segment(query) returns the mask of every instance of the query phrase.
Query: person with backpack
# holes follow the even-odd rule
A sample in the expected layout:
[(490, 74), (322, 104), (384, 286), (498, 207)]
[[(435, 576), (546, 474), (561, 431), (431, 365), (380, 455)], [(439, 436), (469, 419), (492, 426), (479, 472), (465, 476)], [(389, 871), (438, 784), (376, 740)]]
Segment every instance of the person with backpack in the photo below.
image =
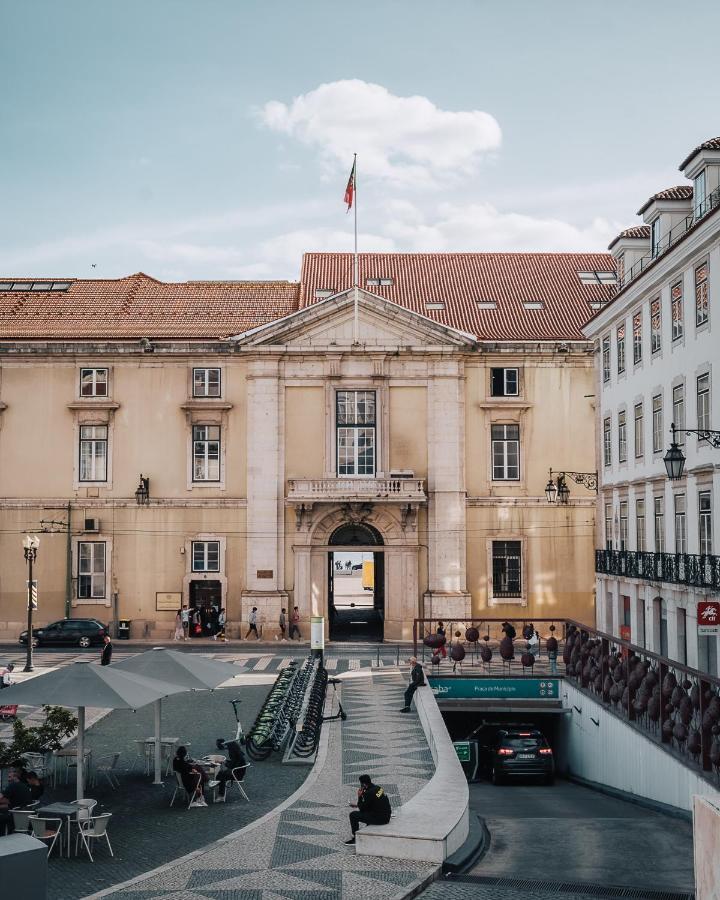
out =
[(411, 681), (404, 693), (405, 705), (400, 711), (402, 713), (410, 713), (412, 699), (416, 690), (421, 686), (425, 685), (425, 678), (422, 666), (418, 663), (417, 658), (414, 657), (409, 660), (412, 666), (411, 673)]

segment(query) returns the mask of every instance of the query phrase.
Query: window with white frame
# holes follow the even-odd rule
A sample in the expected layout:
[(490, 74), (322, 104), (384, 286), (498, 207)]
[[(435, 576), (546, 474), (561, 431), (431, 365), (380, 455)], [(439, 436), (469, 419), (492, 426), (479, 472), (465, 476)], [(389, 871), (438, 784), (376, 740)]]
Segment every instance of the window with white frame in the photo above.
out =
[(710, 491), (700, 491), (698, 495), (699, 537), (699, 551), (700, 555), (711, 555), (713, 551), (712, 548), (712, 499)]
[(606, 383), (610, 381), (610, 337), (608, 336), (602, 339), (602, 362), (603, 382)]
[(215, 482), (220, 481), (220, 459), (221, 427), (217, 425), (196, 425), (192, 427), (193, 482)]
[(611, 417), (606, 417), (603, 422), (603, 458), (604, 466), (609, 467), (612, 463), (612, 447), (611, 424)]
[(628, 535), (629, 513), (628, 500), (621, 500), (619, 506), (620, 543), (620, 550), (628, 550)]
[(108, 425), (81, 425), (79, 431), (79, 482), (107, 482), (108, 432)]
[(660, 351), (661, 347), (661, 320), (662, 316), (661, 309), (661, 298), (657, 297), (651, 301), (650, 311), (651, 309), (651, 353), (654, 354)]
[(80, 373), (80, 397), (106, 397), (108, 394), (108, 368), (81, 368)]
[(522, 576), (521, 541), (492, 541), (492, 592), (494, 598), (520, 598), (522, 594)]
[(192, 572), (220, 572), (220, 541), (192, 541)]
[(671, 307), (672, 329), (672, 341), (680, 339), (684, 333), (684, 312), (683, 289), (683, 282), (679, 281), (671, 287)]
[(658, 255), (660, 242), (660, 217), (658, 216), (651, 224), (651, 254), (653, 258)]
[(605, 546), (607, 550), (613, 550), (612, 509), (612, 503), (606, 503), (604, 507), (605, 535)]
[(708, 204), (706, 198), (706, 172), (703, 170), (694, 178), (693, 187), (694, 217), (697, 219), (701, 218), (707, 211)]
[(104, 541), (78, 542), (78, 561), (77, 594), (78, 599), (104, 599), (106, 595), (106, 545)]
[(708, 272), (708, 264), (705, 262), (695, 268), (695, 296), (696, 328), (706, 323), (709, 317), (709, 295)]
[(616, 334), (617, 368), (618, 375), (624, 373), (625, 369), (625, 323), (617, 327)]
[(515, 424), (491, 426), (492, 474), (492, 480), (519, 480), (520, 476), (519, 433), (519, 426)]
[(641, 458), (644, 454), (644, 415), (643, 402), (634, 405), (634, 452), (635, 458)]
[[(673, 386), (672, 393), (673, 417), (673, 424), (679, 429), (684, 429), (685, 425), (684, 384)], [(683, 434), (679, 433), (676, 437), (678, 445), (682, 445), (684, 442)]]
[(519, 370), (516, 368), (491, 368), (491, 395), (495, 397), (500, 396), (517, 396), (519, 392)]
[(662, 452), (663, 448), (663, 420), (662, 395), (655, 395), (652, 399), (652, 424), (653, 446), (653, 452), (656, 453)]
[(642, 359), (642, 311), (637, 311), (633, 317), (633, 360), (634, 364), (640, 363)]
[(674, 515), (675, 537), (675, 554), (681, 554), (687, 553), (687, 538), (686, 515), (686, 501), (685, 494), (674, 494)]
[(697, 393), (696, 397), (697, 413), (697, 428), (704, 431), (710, 429), (710, 378), (709, 373), (705, 373), (697, 378)]
[(627, 461), (627, 436), (626, 411), (625, 410), (618, 412), (618, 462), (622, 463)]
[(374, 476), (376, 469), (376, 391), (359, 390), (353, 391), (343, 391), (336, 392), (336, 419), (337, 475), (342, 476)]
[(645, 499), (638, 498), (635, 505), (636, 509), (636, 548), (638, 552), (644, 552), (646, 549), (645, 522)]
[(655, 552), (664, 552), (665, 548), (664, 517), (664, 498), (661, 496), (655, 496), (653, 499), (654, 509), (653, 507), (654, 521), (654, 534)]
[(193, 368), (193, 397), (199, 398), (206, 397), (212, 397), (217, 398), (221, 396), (221, 372), (220, 368)]

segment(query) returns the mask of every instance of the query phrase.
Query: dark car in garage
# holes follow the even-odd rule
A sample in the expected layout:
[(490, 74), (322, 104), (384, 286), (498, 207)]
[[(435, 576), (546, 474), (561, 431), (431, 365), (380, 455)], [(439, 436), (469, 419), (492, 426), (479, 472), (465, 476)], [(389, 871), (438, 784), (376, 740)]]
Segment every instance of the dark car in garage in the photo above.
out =
[(484, 722), (467, 737), (469, 741), (476, 743), (477, 749), (478, 771), (497, 784), (502, 784), (509, 778), (539, 778), (548, 784), (553, 784), (555, 772), (553, 752), (543, 733), (532, 724)]
[[(84, 648), (101, 643), (105, 634), (109, 633), (107, 626), (95, 619), (67, 619), (54, 622), (38, 628), (33, 628), (33, 646), (63, 646), (74, 645)], [(20, 644), (26, 644), (28, 633), (26, 629), (19, 636)]]

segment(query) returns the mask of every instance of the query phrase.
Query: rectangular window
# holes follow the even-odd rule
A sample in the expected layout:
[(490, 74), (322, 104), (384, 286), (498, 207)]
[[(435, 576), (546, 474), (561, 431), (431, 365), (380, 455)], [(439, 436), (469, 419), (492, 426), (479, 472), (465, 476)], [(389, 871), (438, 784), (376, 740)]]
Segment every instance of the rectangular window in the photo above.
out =
[(622, 411), (618, 413), (618, 462), (622, 463), (627, 461), (627, 436), (626, 415), (626, 411)]
[(192, 572), (220, 572), (220, 541), (192, 541)]
[(518, 598), (522, 596), (521, 564), (521, 541), (493, 541), (492, 547), (493, 597)]
[(221, 372), (220, 368), (193, 368), (193, 397), (201, 398), (204, 397), (221, 397)]
[(646, 549), (645, 524), (645, 499), (636, 499), (636, 548), (638, 552), (644, 552)]
[(695, 298), (696, 326), (700, 326), (704, 324), (708, 321), (709, 313), (709, 301), (708, 266), (706, 262), (695, 268)]
[(491, 368), (491, 396), (517, 396), (519, 392), (519, 370), (516, 368)]
[(492, 425), (491, 430), (492, 458), (492, 480), (519, 480), (520, 476), (519, 463), (519, 425)]
[(215, 482), (220, 481), (220, 447), (221, 427), (216, 425), (195, 425), (192, 430), (193, 446), (193, 482)]
[(672, 341), (680, 339), (684, 333), (684, 315), (683, 292), (683, 283), (680, 281), (672, 286), (671, 291), (672, 332)]
[(604, 506), (605, 516), (605, 546), (607, 550), (613, 550), (612, 525), (612, 505), (608, 503)]
[(621, 501), (619, 505), (620, 531), (620, 550), (628, 550), (628, 501)]
[(606, 383), (610, 381), (610, 337), (605, 337), (602, 341), (602, 360), (603, 382)]
[(634, 406), (634, 450), (635, 458), (641, 458), (644, 454), (644, 415), (642, 401)]
[(106, 597), (106, 576), (105, 572), (106, 554), (106, 542), (78, 542), (78, 564), (77, 595), (78, 599), (101, 599)]
[(652, 398), (652, 423), (653, 445), (653, 452), (656, 453), (662, 452), (663, 448), (663, 422), (662, 399), (662, 395), (657, 395)]
[(603, 462), (606, 467), (611, 466), (612, 462), (612, 450), (611, 427), (611, 420), (608, 416), (603, 423)]
[(623, 285), (625, 277), (625, 263), (624, 254), (619, 254), (616, 260), (616, 274), (617, 280), (620, 285)]
[(80, 371), (80, 395), (83, 397), (106, 397), (108, 394), (108, 368), (82, 368)]
[(371, 476), (375, 475), (376, 455), (376, 395), (374, 391), (338, 391), (336, 395), (337, 467), (337, 474), (345, 476)]
[(711, 491), (703, 491), (698, 494), (699, 514), (699, 549), (700, 555), (712, 555), (712, 512)]
[(653, 501), (654, 505), (654, 532), (655, 552), (664, 552), (665, 548), (664, 521), (664, 498), (661, 496), (656, 496)]
[(659, 252), (660, 238), (660, 217), (657, 217), (651, 224), (651, 254), (653, 258), (657, 256)]
[(639, 311), (633, 315), (633, 360), (634, 364), (640, 363), (642, 359), (642, 312)]
[[(679, 429), (684, 429), (685, 425), (684, 392), (684, 384), (674, 386), (672, 392), (673, 414), (673, 424)], [(678, 445), (683, 445), (684, 441), (682, 433), (676, 436)]]
[(661, 350), (661, 299), (658, 297), (651, 302), (651, 353), (655, 353)]
[(623, 324), (617, 328), (616, 335), (617, 363), (617, 368), (618, 374), (624, 373), (625, 369), (625, 325)]
[(86, 425), (80, 427), (79, 466), (79, 482), (103, 482), (107, 480), (107, 465), (108, 427), (104, 425)]
[(697, 428), (700, 430), (710, 430), (710, 379), (709, 372), (697, 378)]
[(684, 494), (676, 494), (674, 497), (674, 513), (675, 535), (675, 554), (683, 554), (687, 553), (686, 503), (686, 499)]
[(694, 215), (695, 219), (699, 219), (707, 212), (708, 206), (706, 199), (706, 178), (705, 169), (695, 177), (693, 189)]

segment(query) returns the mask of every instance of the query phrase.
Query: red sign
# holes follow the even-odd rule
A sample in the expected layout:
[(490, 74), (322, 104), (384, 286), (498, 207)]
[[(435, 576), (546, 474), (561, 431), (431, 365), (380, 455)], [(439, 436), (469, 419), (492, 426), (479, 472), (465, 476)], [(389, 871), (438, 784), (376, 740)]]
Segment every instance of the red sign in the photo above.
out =
[(631, 639), (631, 630), (630, 626), (624, 625), (620, 625), (620, 638), (629, 642)]
[(720, 601), (700, 601), (697, 606), (697, 625), (698, 635), (715, 635), (720, 634)]

